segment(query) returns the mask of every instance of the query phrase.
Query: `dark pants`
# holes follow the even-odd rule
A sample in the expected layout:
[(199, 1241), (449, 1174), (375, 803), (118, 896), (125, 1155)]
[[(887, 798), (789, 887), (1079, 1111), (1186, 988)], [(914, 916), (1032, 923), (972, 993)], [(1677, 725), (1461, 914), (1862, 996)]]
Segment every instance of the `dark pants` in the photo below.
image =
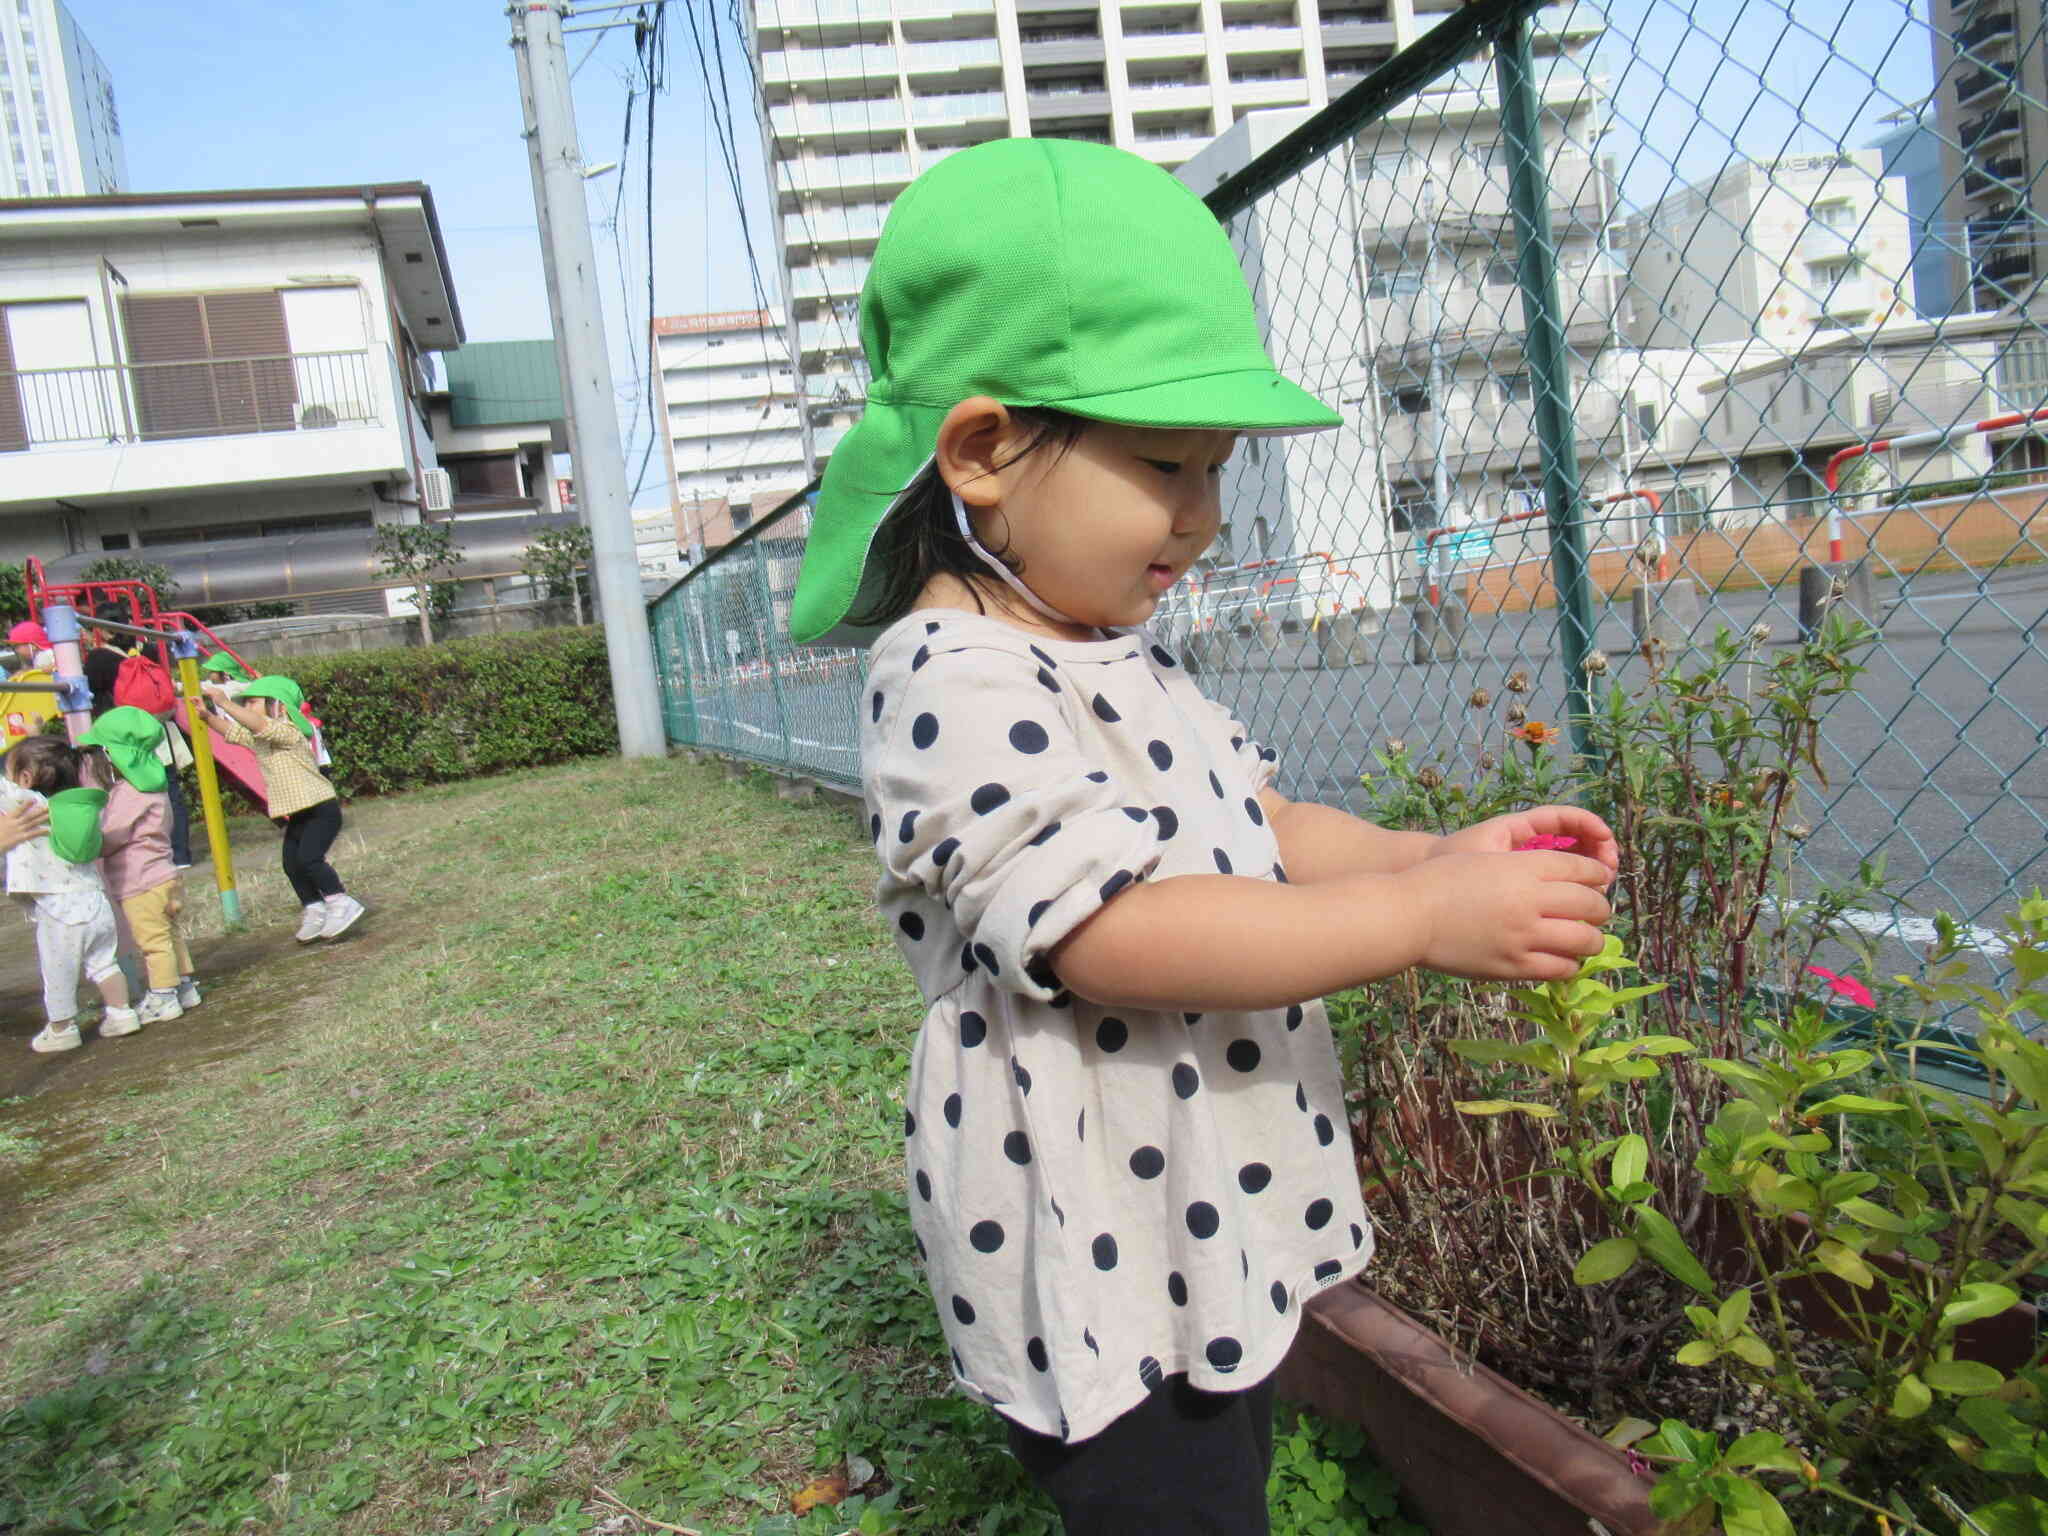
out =
[(1272, 1460), (1273, 1380), (1233, 1393), (1209, 1393), (1189, 1386), (1184, 1373), (1169, 1377), (1142, 1403), (1087, 1440), (1069, 1444), (1008, 1424), (1009, 1445), (1021, 1464), (1057, 1505), (1067, 1536), (1265, 1536), (1269, 1529), (1266, 1489)]
[(170, 838), (173, 865), (180, 868), (189, 867), (193, 862), (191, 853), (189, 808), (184, 792), (179, 771), (176, 767), (166, 767), (168, 795), (171, 821)]
[(330, 800), (287, 817), (283, 823), (282, 867), (302, 905), (311, 905), (329, 896), (341, 894), (345, 887), (326, 858), (344, 823), (338, 800)]

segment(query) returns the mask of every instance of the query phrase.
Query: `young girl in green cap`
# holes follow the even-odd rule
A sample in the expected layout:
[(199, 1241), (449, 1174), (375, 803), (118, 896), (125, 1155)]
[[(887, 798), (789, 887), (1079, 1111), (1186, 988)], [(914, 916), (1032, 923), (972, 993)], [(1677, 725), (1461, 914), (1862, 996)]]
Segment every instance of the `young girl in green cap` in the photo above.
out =
[(167, 792), (171, 772), (158, 755), (166, 727), (145, 709), (117, 705), (100, 716), (78, 742), (103, 754), (108, 799), (100, 817), (101, 848), (100, 867), (109, 898), (118, 905), (143, 961), (148, 988), (137, 1013), (144, 1024), (169, 1021), (200, 1005), (201, 995), (193, 979), (193, 965), (182, 926), (183, 882), (173, 854), (171, 805)]
[(214, 726), (227, 740), (252, 750), (264, 779), (268, 812), (283, 830), (283, 869), (302, 905), (302, 921), (295, 937), (302, 943), (338, 938), (350, 930), (368, 909), (347, 892), (327, 856), (343, 825), (338, 795), (317, 766), (312, 740), (315, 730), (303, 711), (303, 692), (291, 678), (269, 673), (241, 686), (239, 698), (231, 697), (224, 683), (204, 683), (207, 711)]
[[(1499, 818), (1443, 838), (1385, 829), (1276, 792), (1276, 764), (1142, 627), (1219, 533), (1219, 473), (1241, 436), (1334, 427), (1337, 415), (1272, 369), (1227, 235), (1191, 191), (1137, 156), (1090, 143), (1016, 138), (963, 150), (923, 174), (893, 206), (862, 295), (861, 332), (872, 376), (864, 415), (830, 458), (791, 614), (795, 639), (873, 644), (860, 715), (863, 780), (885, 917), (926, 998), (904, 1119), (910, 1215), (959, 1386), (1006, 1417), (1011, 1447), (1075, 1533), (1265, 1532), (1272, 1374), (1293, 1340), (1304, 1301), (1365, 1266), (1371, 1244), (1322, 994), (1420, 965), (1467, 977), (1562, 978), (1600, 947), (1615, 843), (1597, 816), (1559, 805)], [(1586, 853), (1509, 851), (1538, 834), (1575, 838)]]
[(81, 786), (79, 751), (56, 736), (30, 735), (7, 752), (0, 776), (0, 808), (11, 810), (26, 804), (47, 804), (50, 818), (49, 833), (14, 846), (5, 857), (7, 891), (22, 904), (35, 928), (47, 1023), (29, 1044), (36, 1052), (63, 1052), (80, 1048), (76, 998), (81, 974), (98, 988), (105, 1005), (98, 1033), (106, 1039), (133, 1034), (142, 1027), (118, 963), (116, 924), (96, 860), (100, 847), (99, 818), (107, 798), (105, 791)]

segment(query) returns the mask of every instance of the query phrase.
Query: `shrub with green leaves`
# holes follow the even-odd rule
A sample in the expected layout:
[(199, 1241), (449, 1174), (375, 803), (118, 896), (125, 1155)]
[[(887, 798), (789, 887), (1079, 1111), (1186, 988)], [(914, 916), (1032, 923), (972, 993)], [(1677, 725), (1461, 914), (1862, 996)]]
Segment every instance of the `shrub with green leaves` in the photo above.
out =
[(513, 636), (448, 642), (441, 645), (290, 659), (272, 670), (285, 671), (302, 685), (334, 759), (328, 775), (344, 795), (383, 793), (616, 751), (617, 735), (607, 655), (602, 634), (580, 631), (545, 631)]

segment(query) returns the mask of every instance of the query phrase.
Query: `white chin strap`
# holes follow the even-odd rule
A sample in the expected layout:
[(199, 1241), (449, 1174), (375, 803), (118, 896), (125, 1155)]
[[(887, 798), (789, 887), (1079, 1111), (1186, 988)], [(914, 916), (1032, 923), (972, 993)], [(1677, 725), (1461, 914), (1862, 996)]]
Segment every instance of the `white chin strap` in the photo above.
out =
[(1034, 594), (1003, 561), (983, 546), (973, 531), (964, 503), (957, 493), (949, 491), (959, 530), (973, 553), (1034, 610), (1054, 622), (1084, 628), (1093, 628), (1060, 612)]

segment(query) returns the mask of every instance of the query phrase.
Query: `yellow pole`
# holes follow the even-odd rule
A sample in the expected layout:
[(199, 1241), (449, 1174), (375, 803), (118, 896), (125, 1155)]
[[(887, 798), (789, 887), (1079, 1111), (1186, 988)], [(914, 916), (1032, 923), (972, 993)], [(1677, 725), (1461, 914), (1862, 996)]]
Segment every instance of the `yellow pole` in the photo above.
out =
[(177, 659), (180, 691), (185, 700), (209, 846), (225, 921), (231, 929), (241, 927), (242, 918), (209, 730), (202, 709), (197, 659), (189, 655)]

